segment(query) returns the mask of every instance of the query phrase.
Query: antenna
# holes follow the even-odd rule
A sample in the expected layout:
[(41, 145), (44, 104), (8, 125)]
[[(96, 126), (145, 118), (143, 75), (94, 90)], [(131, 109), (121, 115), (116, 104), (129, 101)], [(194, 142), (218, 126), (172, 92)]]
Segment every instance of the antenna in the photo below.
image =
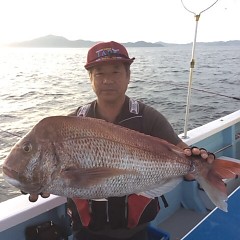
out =
[(189, 115), (190, 103), (191, 95), (192, 83), (193, 75), (193, 71), (195, 64), (194, 56), (195, 54), (195, 48), (197, 35), (198, 23), (201, 14), (209, 9), (213, 6), (219, 1), (217, 0), (212, 4), (210, 6), (203, 10), (198, 14), (190, 10), (184, 5), (183, 0), (181, 0), (181, 2), (184, 8), (189, 12), (193, 14), (194, 14), (196, 23), (195, 27), (194, 42), (193, 40), (192, 50), (192, 54), (190, 64), (189, 81), (188, 86), (188, 90), (186, 108), (185, 119), (184, 130), (184, 134), (182, 138), (184, 139), (188, 138), (187, 136), (187, 132)]

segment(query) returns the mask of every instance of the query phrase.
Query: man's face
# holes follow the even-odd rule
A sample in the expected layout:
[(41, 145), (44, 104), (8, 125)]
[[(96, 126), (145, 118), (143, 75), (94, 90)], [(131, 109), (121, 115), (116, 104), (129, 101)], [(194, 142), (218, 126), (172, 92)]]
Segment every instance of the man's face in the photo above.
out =
[(97, 96), (99, 100), (111, 102), (114, 102), (123, 97), (124, 97), (129, 83), (130, 77), (130, 70), (126, 70), (126, 69), (123, 63), (119, 62), (120, 63), (110, 63), (102, 64), (93, 68), (91, 71), (90, 76), (92, 87)]

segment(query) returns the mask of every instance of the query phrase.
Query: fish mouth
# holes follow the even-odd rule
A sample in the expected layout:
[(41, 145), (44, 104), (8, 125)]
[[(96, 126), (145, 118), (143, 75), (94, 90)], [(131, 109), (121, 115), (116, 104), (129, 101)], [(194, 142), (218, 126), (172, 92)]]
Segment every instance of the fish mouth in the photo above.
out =
[(32, 183), (28, 184), (25, 184), (21, 182), (19, 176), (19, 172), (18, 172), (3, 165), (3, 176), (6, 181), (10, 184), (24, 192), (32, 194), (32, 193), (37, 194), (41, 193), (43, 188), (41, 184), (37, 183), (30, 182)]
[(17, 188), (21, 189), (22, 185), (19, 181), (4, 174), (4, 179), (10, 184)]
[(16, 171), (7, 167), (6, 167), (4, 164), (2, 169), (4, 174), (4, 177), (16, 180), (17, 182), (19, 179), (19, 173)]

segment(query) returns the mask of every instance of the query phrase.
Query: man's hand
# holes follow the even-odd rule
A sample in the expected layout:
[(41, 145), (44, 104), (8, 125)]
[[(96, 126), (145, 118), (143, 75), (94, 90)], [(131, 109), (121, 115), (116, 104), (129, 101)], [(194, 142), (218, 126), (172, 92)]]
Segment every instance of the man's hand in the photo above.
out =
[[(201, 156), (202, 159), (206, 161), (210, 164), (212, 164), (215, 158), (215, 156), (214, 154), (209, 152), (205, 149), (204, 148), (190, 147), (192, 148), (189, 147), (185, 148), (184, 149), (184, 154), (187, 156)], [(185, 180), (190, 181), (194, 180), (194, 176), (192, 174), (188, 174), (184, 176), (184, 178)]]
[(184, 150), (184, 154), (187, 156), (192, 156), (192, 155), (196, 156), (200, 156), (209, 163), (212, 164), (215, 158), (215, 155), (213, 153), (207, 152), (207, 150), (203, 148), (191, 147), (193, 148), (185, 148)]
[[(36, 194), (30, 194), (29, 197), (29, 201), (32, 202), (36, 202), (38, 199), (39, 195), (43, 198), (47, 198), (51, 195), (48, 193), (42, 192), (44, 193)], [(22, 191), (20, 192), (25, 195), (29, 193), (26, 193)]]

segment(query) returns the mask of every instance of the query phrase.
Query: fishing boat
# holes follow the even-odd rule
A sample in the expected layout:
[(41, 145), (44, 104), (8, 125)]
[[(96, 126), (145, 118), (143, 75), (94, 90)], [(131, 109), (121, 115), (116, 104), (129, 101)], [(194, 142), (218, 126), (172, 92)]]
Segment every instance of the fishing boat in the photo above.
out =
[[(215, 207), (202, 189), (196, 181), (182, 181), (174, 190), (164, 195), (169, 206), (165, 207), (163, 201), (159, 198), (161, 209), (159, 214), (149, 225), (149, 229), (150, 239), (181, 239), (188, 240), (192, 239), (196, 240), (201, 239), (205, 239), (207, 233), (207, 239), (238, 239), (240, 234), (240, 230), (236, 223), (240, 221), (240, 177), (226, 182), (229, 196), (227, 213)], [(27, 195), (22, 195), (0, 203), (0, 239), (9, 240), (18, 240), (25, 239), (25, 234), (27, 227), (40, 224), (49, 221), (59, 226), (66, 233), (67, 239), (71, 239), (71, 235), (70, 224), (67, 215), (66, 198), (53, 195), (46, 199), (40, 198), (36, 203), (30, 203)], [(187, 132), (187, 137), (184, 137), (184, 133), (179, 135), (187, 144), (205, 148), (222, 158), (240, 160), (240, 110), (196, 128)]]
[[(237, 223), (240, 221), (240, 178), (236, 177), (237, 178), (225, 181), (229, 197), (228, 202), (228, 212), (224, 212), (216, 207), (211, 201), (199, 184), (195, 181), (183, 181), (175, 188), (171, 191), (165, 194), (166, 201), (159, 197), (160, 209), (159, 213), (153, 221), (149, 223), (148, 230), (150, 240), (175, 240), (180, 239), (185, 240), (216, 239), (220, 240), (231, 239), (239, 239), (240, 234), (240, 230)], [(26, 230), (34, 226), (35, 230), (39, 231), (46, 226), (57, 226), (62, 232), (66, 239), (71, 240), (72, 236), (69, 219), (67, 213), (66, 197), (52, 195), (48, 198), (39, 198), (38, 202), (30, 203), (27, 195), (22, 195), (0, 203), (0, 239), (7, 240), (19, 240), (26, 239)], [(184, 132), (178, 136), (190, 146), (197, 146), (200, 148), (205, 148), (209, 151), (214, 153), (218, 158), (240, 161), (240, 110), (237, 111), (189, 131), (187, 130), (187, 126), (190, 102), (192, 75), (194, 59), (194, 51), (197, 31), (195, 31), (190, 72)], [(198, 21), (200, 14), (196, 16), (196, 30)]]

